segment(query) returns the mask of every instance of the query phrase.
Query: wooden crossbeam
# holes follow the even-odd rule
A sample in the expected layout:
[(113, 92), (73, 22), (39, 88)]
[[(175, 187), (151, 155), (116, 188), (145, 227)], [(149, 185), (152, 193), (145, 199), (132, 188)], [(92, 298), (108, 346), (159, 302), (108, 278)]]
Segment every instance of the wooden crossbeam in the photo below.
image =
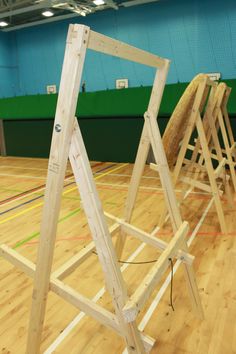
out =
[[(143, 242), (151, 246), (156, 248), (160, 251), (164, 251), (168, 246), (168, 243), (164, 241), (159, 238), (155, 237), (144, 231), (130, 224), (129, 224), (123, 220), (112, 215), (106, 212), (105, 211), (105, 216), (115, 221), (120, 224), (121, 229), (127, 234), (129, 234)], [(175, 257), (181, 259), (181, 261), (190, 265), (192, 265), (193, 262), (195, 257), (188, 253), (181, 250), (178, 250)]]
[(120, 41), (111, 38), (99, 33), (92, 31), (90, 31), (88, 44), (88, 48), (103, 53), (125, 59), (145, 65), (157, 68), (163, 68), (169, 61), (168, 59), (162, 58), (150, 53), (132, 46)]
[(123, 312), (126, 319), (129, 322), (133, 321), (137, 316), (148, 299), (153, 291), (156, 285), (168, 267), (170, 263), (169, 259), (173, 258), (174, 256), (181, 247), (183, 245), (184, 239), (189, 229), (188, 223), (184, 222), (183, 223), (170, 242), (167, 247), (158, 260), (148, 273), (139, 286), (135, 292), (130, 298), (123, 309)]
[[(52, 273), (52, 277), (55, 278), (62, 280), (70, 274), (81, 264), (89, 257), (96, 248), (96, 247), (93, 240), (78, 253), (71, 258), (59, 268), (55, 271)], [(109, 228), (109, 231), (112, 237), (120, 228), (120, 225), (116, 223)]]
[(210, 193), (212, 193), (212, 190), (210, 186), (204, 183), (189, 177), (185, 176), (181, 176), (180, 178), (180, 182), (181, 181), (190, 185), (193, 187), (197, 187), (196, 188), (204, 191)]

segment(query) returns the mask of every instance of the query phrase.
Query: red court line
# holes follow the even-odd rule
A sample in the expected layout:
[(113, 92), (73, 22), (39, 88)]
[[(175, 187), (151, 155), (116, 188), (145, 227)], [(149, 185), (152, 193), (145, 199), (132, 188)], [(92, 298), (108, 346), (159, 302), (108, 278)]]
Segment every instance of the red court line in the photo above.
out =
[[(56, 239), (56, 243), (59, 242), (64, 241), (68, 241), (87, 240), (92, 240), (92, 238), (90, 234), (87, 234), (87, 235), (76, 237), (77, 236), (66, 238), (60, 238), (60, 237)], [(196, 236), (227, 236), (221, 232), (198, 232)], [(157, 232), (158, 235), (162, 235), (169, 236), (173, 235), (173, 232)], [(35, 245), (39, 243), (39, 241), (33, 241), (25, 243), (25, 246), (30, 246)], [(226, 235), (235, 236), (236, 236), (236, 231), (234, 232), (229, 233)], [(189, 231), (188, 236), (191, 236), (193, 231)]]

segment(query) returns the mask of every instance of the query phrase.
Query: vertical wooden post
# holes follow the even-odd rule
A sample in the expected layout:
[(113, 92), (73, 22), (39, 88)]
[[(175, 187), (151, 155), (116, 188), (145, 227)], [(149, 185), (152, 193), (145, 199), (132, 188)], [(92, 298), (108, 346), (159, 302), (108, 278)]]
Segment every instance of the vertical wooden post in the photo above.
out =
[[(126, 222), (130, 222), (140, 183), (141, 177), (142, 176), (150, 147), (150, 138), (149, 134), (146, 120), (145, 120), (140, 142), (139, 145), (132, 174), (127, 197), (125, 205), (124, 218)], [(157, 69), (152, 91), (147, 111), (151, 113), (156, 119), (158, 114), (168, 72), (169, 68), (169, 60), (165, 60), (165, 64), (162, 69)], [(118, 257), (122, 257), (121, 256), (124, 246), (126, 235), (123, 231), (117, 239), (116, 249)], [(155, 123), (158, 129), (159, 129), (156, 121)]]
[(6, 148), (5, 141), (4, 128), (3, 121), (4, 120), (0, 119), (0, 152), (1, 156), (6, 156)]
[(222, 207), (219, 192), (216, 181), (214, 173), (214, 171), (210, 154), (207, 141), (204, 130), (203, 124), (201, 118), (199, 113), (196, 124), (200, 141), (205, 162), (211, 187), (214, 200), (219, 220), (222, 232), (227, 235), (227, 227), (225, 221), (224, 213)]
[(27, 354), (39, 354), (47, 299), (54, 250), (57, 225), (60, 208), (61, 197), (72, 134), (78, 94), (80, 85), (89, 32), (89, 27), (78, 25), (70, 25), (68, 33), (64, 60), (56, 113), (49, 162), (48, 172), (42, 219), (36, 270), (34, 281), (34, 285), (27, 346)]

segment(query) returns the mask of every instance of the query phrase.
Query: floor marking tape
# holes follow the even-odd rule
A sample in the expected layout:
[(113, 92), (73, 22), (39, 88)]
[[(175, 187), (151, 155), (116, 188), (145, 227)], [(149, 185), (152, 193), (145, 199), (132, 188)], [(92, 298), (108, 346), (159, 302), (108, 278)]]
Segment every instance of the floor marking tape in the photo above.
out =
[[(13, 247), (14, 249), (19, 247), (36, 237), (40, 235), (40, 232), (36, 232), (32, 234), (25, 239), (21, 241), (20, 241)], [(79, 209), (75, 209), (77, 210), (71, 212), (64, 217), (62, 217), (59, 221), (59, 222), (63, 222), (64, 221), (76, 213), (79, 212)], [(103, 174), (106, 175), (110, 172), (109, 171), (105, 173)], [(123, 165), (121, 166), (119, 166), (119, 168), (123, 167)], [(96, 179), (96, 178), (97, 177), (93, 178)], [(111, 171), (113, 171), (112, 169)], [(99, 177), (101, 177), (100, 175)], [(1, 225), (1, 221), (0, 223)]]
[[(29, 236), (25, 239), (16, 243), (13, 247), (13, 249), (16, 249), (30, 241), (34, 238), (40, 235), (40, 231), (36, 232), (35, 232)], [(73, 211), (69, 213), (63, 217), (59, 219), (58, 223), (64, 222), (66, 220), (72, 216), (73, 216), (80, 212), (80, 210), (82, 209), (78, 208)]]
[[(41, 202), (37, 204), (22, 211), (9, 217), (5, 219), (0, 221), (0, 225), (7, 222), (12, 220), (20, 216), (25, 214), (30, 211), (35, 209), (43, 205), (43, 202)], [(71, 192), (76, 189), (77, 189), (77, 186), (76, 186), (62, 193), (62, 196), (67, 194)], [(109, 171), (101, 175), (100, 175), (94, 178), (95, 180), (99, 178), (101, 178), (109, 174)], [(117, 170), (127, 165), (128, 164), (124, 164), (112, 170), (111, 171)]]
[[(0, 201), (0, 208), (3, 204), (4, 206), (6, 205), (17, 200), (19, 200), (28, 196), (34, 194), (34, 193), (44, 189), (46, 185), (47, 184), (43, 184), (43, 185), (38, 186), (22, 192), (16, 195), (9, 197), (4, 200)], [(64, 180), (66, 180), (65, 181), (69, 179), (73, 176), (75, 176), (72, 174), (70, 174), (66, 176)]]

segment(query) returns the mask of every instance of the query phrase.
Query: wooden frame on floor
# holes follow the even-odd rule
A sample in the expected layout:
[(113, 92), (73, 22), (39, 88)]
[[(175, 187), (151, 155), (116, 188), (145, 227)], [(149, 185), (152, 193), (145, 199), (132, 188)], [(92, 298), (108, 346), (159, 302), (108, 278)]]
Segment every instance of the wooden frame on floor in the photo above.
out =
[[(227, 235), (227, 228), (221, 200), (222, 193), (216, 180), (220, 180), (220, 184), (224, 187), (228, 199), (232, 204), (229, 182), (230, 177), (227, 174), (225, 167), (227, 163), (232, 166), (230, 156), (224, 157), (220, 143), (218, 133), (223, 127), (221, 123), (221, 106), (223, 101), (224, 93), (219, 87), (216, 82), (212, 82), (206, 75), (202, 79), (199, 85), (196, 93), (191, 115), (189, 121), (184, 137), (182, 141), (179, 153), (173, 174), (173, 182), (175, 186), (177, 181), (181, 181), (193, 187), (204, 191), (208, 193), (212, 194), (222, 232)], [(164, 211), (160, 223), (163, 224), (166, 217), (166, 211)], [(213, 163), (214, 159), (218, 162), (218, 166), (214, 170)], [(192, 151), (192, 155), (190, 159), (186, 157), (188, 151)], [(209, 178), (209, 186), (202, 177), (206, 176)], [(219, 118), (220, 129), (217, 129), (216, 123)], [(151, 164), (151, 168), (155, 170), (158, 167), (154, 164)], [(231, 171), (233, 183), (234, 185), (235, 174)], [(195, 131), (198, 136), (193, 140), (192, 136)], [(192, 177), (186, 176), (189, 173), (193, 173)], [(227, 142), (225, 137), (224, 141), (227, 147)], [(202, 111), (205, 106), (205, 112)], [(181, 175), (182, 171), (185, 175)]]
[[(137, 316), (169, 265), (172, 258), (179, 258), (183, 263), (188, 287), (193, 306), (199, 316), (203, 316), (201, 304), (192, 266), (193, 257), (187, 253), (186, 235), (188, 231), (188, 223), (182, 221), (176, 199), (156, 119), (160, 104), (170, 61), (92, 31), (87, 26), (75, 24), (69, 27), (53, 133), (41, 227), (41, 233), (36, 265), (3, 244), (0, 248), (0, 254), (34, 279), (34, 285), (27, 348), (27, 354), (39, 354), (47, 300), (49, 289), (79, 309), (97, 320), (102, 324), (114, 330), (124, 338), (128, 352), (137, 354), (149, 352), (154, 343), (153, 339), (139, 331), (136, 321)], [(140, 145), (132, 179), (127, 204), (128, 216), (131, 216), (134, 202), (132, 192), (138, 188), (139, 181), (136, 177), (136, 173), (144, 169), (148, 149), (151, 144), (159, 168), (159, 172), (173, 226), (173, 239), (167, 243), (135, 227), (127, 219), (120, 219), (104, 213), (96, 188), (84, 143), (75, 114), (85, 57), (87, 48), (154, 67), (157, 71), (147, 111), (144, 116), (145, 122)], [(69, 157), (93, 239), (91, 243), (56, 271), (51, 274), (58, 218), (60, 209), (61, 196), (68, 157)], [(126, 285), (121, 273), (116, 252), (110, 237), (119, 230), (123, 233), (128, 233), (142, 241), (163, 252), (132, 296), (128, 296)], [(115, 314), (103, 308), (65, 284), (63, 280), (89, 256), (95, 248), (103, 270), (107, 289), (112, 297)], [(115, 222), (109, 229), (106, 218), (110, 218)], [(123, 243), (119, 242), (118, 253)]]

